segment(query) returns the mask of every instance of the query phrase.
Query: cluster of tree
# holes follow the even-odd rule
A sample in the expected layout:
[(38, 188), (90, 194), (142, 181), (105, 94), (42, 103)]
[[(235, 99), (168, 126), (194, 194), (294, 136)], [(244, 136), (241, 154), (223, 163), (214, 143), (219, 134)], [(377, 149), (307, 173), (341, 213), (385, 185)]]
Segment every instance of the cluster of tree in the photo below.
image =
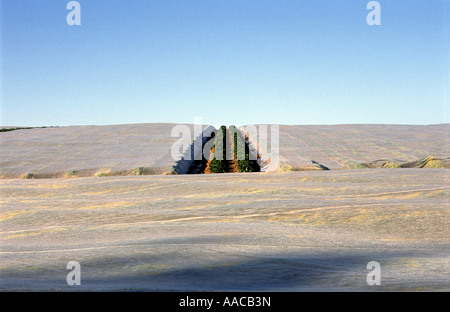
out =
[[(212, 150), (214, 153), (214, 158), (210, 161), (209, 166), (209, 171), (212, 173), (223, 173), (227, 172), (227, 168), (228, 168), (227, 164), (226, 155), (226, 127), (222, 125), (217, 133), (215, 144), (213, 145)], [(218, 157), (217, 155), (222, 155), (222, 157)]]
[(238, 172), (257, 172), (261, 170), (256, 160), (250, 159), (248, 143), (246, 145), (245, 139), (235, 126), (230, 126), (229, 130), (233, 138), (234, 158), (227, 160), (227, 130), (225, 126), (221, 126), (220, 130), (218, 131), (215, 143), (212, 149), (213, 154), (216, 156), (210, 161), (208, 170), (212, 173), (222, 173), (235, 171), (236, 166)]
[(260, 167), (258, 164), (256, 159), (250, 159), (249, 147), (241, 133), (237, 130), (235, 126), (230, 126), (230, 130), (233, 136), (234, 150), (234, 158), (237, 163), (238, 171), (241, 172), (260, 172)]

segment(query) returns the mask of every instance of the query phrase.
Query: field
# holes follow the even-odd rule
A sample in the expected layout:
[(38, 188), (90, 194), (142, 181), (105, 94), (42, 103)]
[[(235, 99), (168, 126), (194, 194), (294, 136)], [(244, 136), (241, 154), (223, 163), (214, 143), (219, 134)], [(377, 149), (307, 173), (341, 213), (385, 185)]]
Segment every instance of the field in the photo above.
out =
[[(449, 187), (447, 169), (366, 169), (358, 170), (293, 172), (287, 173), (241, 173), (206, 175), (151, 176), (29, 180), (2, 180), (2, 211), (0, 216), (2, 268), (0, 290), (75, 290), (66, 284), (66, 264), (70, 261), (79, 261), (82, 271), (82, 285), (76, 290), (273, 290), (277, 291), (292, 290), (449, 290)], [(380, 262), (382, 269), (382, 286), (368, 286), (366, 264), (373, 260)]]
[[(366, 126), (323, 132), (320, 137), (313, 128), (280, 127), (280, 158), (290, 168), (272, 172), (172, 175), (142, 173), (130, 176), (133, 168), (160, 168), (160, 174), (170, 169), (169, 149), (175, 139), (170, 137), (170, 125), (157, 125), (169, 131), (169, 138), (161, 131), (148, 143), (147, 131), (151, 128), (129, 130), (131, 140), (127, 140), (123, 133), (129, 125), (122, 129), (118, 125), (115, 133), (122, 133), (115, 141), (110, 128), (105, 127), (102, 135), (89, 140), (90, 127), (77, 133), (85, 139), (71, 145), (68, 128), (16, 130), (0, 134), (3, 179), (0, 179), (0, 290), (16, 291), (37, 290), (87, 291), (92, 290), (155, 291), (206, 291), (210, 290), (265, 291), (446, 291), (450, 291), (449, 210), (450, 183), (447, 168), (393, 168), (349, 169), (344, 166), (330, 170), (299, 170), (312, 159), (326, 167), (349, 161), (361, 163), (383, 158), (411, 161), (432, 155), (445, 159), (448, 139), (447, 126), (416, 127), (417, 134), (401, 139), (411, 129), (388, 126), (382, 141), (382, 129)], [(78, 261), (81, 266), (81, 286), (67, 286), (68, 261)], [(369, 286), (366, 280), (370, 260), (381, 264), (381, 285)], [(326, 141), (326, 136), (338, 136), (339, 132), (354, 131), (353, 139)], [(74, 177), (61, 175), (69, 170), (85, 173)], [(101, 167), (118, 174), (97, 174)], [(154, 152), (144, 152), (153, 142)], [(144, 142), (133, 151), (132, 145), (137, 142)], [(33, 178), (26, 178), (25, 172), (34, 172)], [(53, 148), (53, 155), (44, 152)]]
[[(0, 178), (56, 178), (164, 174), (170, 173), (176, 161), (171, 157), (171, 148), (180, 137), (171, 137), (171, 131), (176, 124), (132, 124), (128, 125), (94, 126), (80, 126), (26, 129), (0, 133)], [(316, 170), (319, 164), (330, 169), (345, 169), (356, 168), (362, 163), (384, 159), (392, 163), (414, 162), (427, 157), (434, 156), (438, 157), (438, 167), (450, 168), (450, 124), (428, 126), (388, 125), (345, 125), (323, 126), (279, 126), (280, 169), (289, 171), (294, 170)], [(188, 125), (193, 135), (193, 125)], [(270, 128), (268, 132), (270, 139)]]

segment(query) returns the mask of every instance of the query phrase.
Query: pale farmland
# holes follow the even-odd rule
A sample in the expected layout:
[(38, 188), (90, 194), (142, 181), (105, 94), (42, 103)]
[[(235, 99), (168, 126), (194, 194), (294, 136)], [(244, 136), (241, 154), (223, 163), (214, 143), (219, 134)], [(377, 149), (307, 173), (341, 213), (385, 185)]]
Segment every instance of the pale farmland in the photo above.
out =
[[(284, 168), (273, 172), (188, 175), (167, 175), (174, 163), (170, 156), (170, 148), (176, 139), (169, 136), (172, 125), (167, 124), (48, 128), (11, 131), (0, 134), (1, 171), (0, 252), (0, 290), (49, 290), (80, 291), (90, 290), (169, 291), (235, 290), (268, 291), (342, 290), (383, 291), (423, 290), (446, 291), (450, 290), (449, 269), (449, 209), (450, 187), (447, 165), (449, 141), (449, 125), (424, 126), (352, 125), (343, 126), (280, 126), (280, 159)], [(396, 168), (350, 169), (352, 163), (363, 163), (383, 159), (410, 162), (433, 155), (444, 165), (439, 168)], [(78, 261), (81, 266), (82, 286), (68, 286), (66, 281), (68, 261)], [(369, 286), (366, 281), (369, 261), (379, 261), (382, 271), (381, 286)], [(308, 170), (312, 160), (333, 170)]]

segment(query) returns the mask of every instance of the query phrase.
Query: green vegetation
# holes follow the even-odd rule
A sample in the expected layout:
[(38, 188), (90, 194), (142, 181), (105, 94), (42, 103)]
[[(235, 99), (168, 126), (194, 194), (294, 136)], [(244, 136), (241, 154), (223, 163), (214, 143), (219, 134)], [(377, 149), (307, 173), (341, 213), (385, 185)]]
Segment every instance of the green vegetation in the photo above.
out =
[[(40, 127), (23, 127), (7, 128), (2, 128), (1, 127), (0, 132), (7, 132), (19, 130), (33, 129), (38, 128), (48, 128), (50, 127), (44, 126)], [(50, 126), (51, 129), (52, 128), (55, 126)], [(58, 127), (57, 125), (56, 127)]]
[(349, 169), (363, 169), (370, 168), (368, 164), (366, 163), (359, 163), (351, 161), (349, 161), (345, 164), (347, 165)]
[(445, 166), (443, 161), (438, 159), (431, 159), (422, 167), (425, 168), (444, 168)]
[(146, 169), (145, 167), (139, 167), (135, 169), (130, 172), (130, 175), (145, 175), (147, 170)]
[[(240, 132), (236, 128), (234, 125), (230, 126), (230, 130), (233, 135), (234, 151), (234, 158), (237, 163), (238, 171), (241, 172), (259, 172), (260, 168), (256, 160), (250, 160), (249, 151), (249, 147), (246, 143)], [(238, 153), (238, 148), (243, 148), (245, 149), (244, 153)], [(238, 155), (244, 154), (244, 159), (238, 159)]]
[(385, 160), (378, 160), (370, 162), (361, 163), (353, 162), (347, 162), (347, 166), (351, 169), (381, 168), (448, 168), (448, 166), (445, 159), (439, 159), (434, 156), (430, 156), (414, 161), (408, 162), (394, 161), (383, 159)]
[(18, 127), (16, 128), (4, 128), (0, 129), (0, 132), (6, 132), (18, 130), (28, 129), (32, 129), (32, 127)]
[(398, 163), (387, 161), (386, 163), (385, 161), (382, 165), (383, 168), (400, 168), (400, 164)]
[(172, 169), (169, 171), (164, 173), (164, 175), (178, 175), (178, 173), (173, 169)]
[(93, 175), (96, 177), (104, 177), (111, 176), (111, 169), (102, 169), (100, 170)]
[[(211, 160), (207, 169), (211, 173), (240, 172), (259, 172), (260, 168), (256, 160), (249, 160), (249, 148), (245, 141), (245, 140), (235, 126), (230, 126), (229, 131), (233, 137), (234, 155), (234, 159), (230, 160), (227, 160), (227, 130), (225, 126), (221, 126), (220, 130), (218, 131), (215, 143), (212, 149), (215, 155), (219, 154), (222, 155), (222, 159), (216, 159), (215, 157)], [(245, 151), (240, 151), (238, 152), (238, 148), (245, 148)], [(243, 157), (245, 159), (238, 159), (238, 155)]]
[(69, 178), (73, 177), (77, 177), (79, 173), (79, 171), (75, 170), (68, 170), (70, 171), (66, 171), (64, 175), (64, 177)]
[(445, 166), (444, 162), (440, 159), (438, 159), (434, 156), (429, 156), (419, 160), (402, 164), (401, 165), (402, 168), (444, 168)]
[(34, 179), (35, 177), (33, 173), (29, 173), (27, 174), (22, 178), (27, 179)]
[(222, 154), (222, 159), (218, 159), (214, 156), (214, 158), (210, 161), (209, 166), (209, 172), (214, 173), (223, 173), (227, 172), (226, 155), (226, 128), (225, 126), (221, 126), (221, 127), (217, 133), (216, 139), (212, 149), (213, 149), (214, 153), (214, 155), (218, 154)]
[(279, 165), (279, 171), (283, 172), (287, 172), (294, 171), (294, 170), (293, 166), (289, 163), (284, 161), (281, 161)]

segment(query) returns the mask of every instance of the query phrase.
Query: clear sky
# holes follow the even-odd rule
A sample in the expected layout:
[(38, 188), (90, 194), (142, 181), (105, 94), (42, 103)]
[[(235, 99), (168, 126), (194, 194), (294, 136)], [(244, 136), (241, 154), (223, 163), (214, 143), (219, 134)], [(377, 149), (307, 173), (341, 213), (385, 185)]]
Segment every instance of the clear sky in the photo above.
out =
[(450, 0), (379, 0), (381, 7), (381, 26), (369, 26), (366, 21), (368, 0), (79, 0), (81, 7), (81, 26), (69, 26), (66, 21), (68, 0), (1, 0), (1, 126), (54, 126), (168, 122), (193, 123), (195, 117), (201, 117), (205, 124), (243, 125), (256, 123), (281, 124), (344, 124), (367, 123), (398, 124), (432, 124), (449, 122), (450, 56), (449, 20)]

